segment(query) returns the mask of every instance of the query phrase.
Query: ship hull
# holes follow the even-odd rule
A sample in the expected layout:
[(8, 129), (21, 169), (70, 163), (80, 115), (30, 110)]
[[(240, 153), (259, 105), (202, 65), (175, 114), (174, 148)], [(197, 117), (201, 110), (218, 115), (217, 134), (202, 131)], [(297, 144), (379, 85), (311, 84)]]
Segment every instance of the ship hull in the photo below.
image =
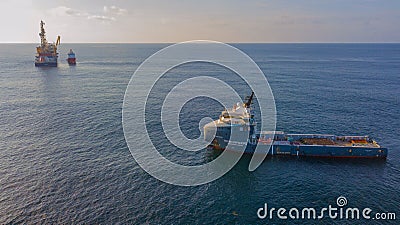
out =
[[(388, 150), (387, 148), (377, 147), (369, 147), (347, 146), (335, 146), (313, 145), (286, 145), (278, 144), (274, 143), (271, 145), (258, 144), (261, 151), (255, 152), (257, 144), (248, 143), (243, 153), (248, 154), (257, 154), (273, 156), (284, 156), (307, 157), (315, 157), (338, 158), (363, 158), (386, 159)], [(215, 149), (219, 150), (223, 150), (236, 151), (236, 150), (226, 148), (227, 146), (228, 140), (217, 136), (212, 145)]]
[(35, 66), (38, 67), (57, 67), (58, 65), (58, 63), (56, 62), (35, 62)]
[(58, 65), (58, 58), (57, 54), (39, 54), (35, 59), (35, 66), (38, 67), (57, 67)]
[(68, 58), (67, 61), (69, 65), (76, 65), (76, 58)]

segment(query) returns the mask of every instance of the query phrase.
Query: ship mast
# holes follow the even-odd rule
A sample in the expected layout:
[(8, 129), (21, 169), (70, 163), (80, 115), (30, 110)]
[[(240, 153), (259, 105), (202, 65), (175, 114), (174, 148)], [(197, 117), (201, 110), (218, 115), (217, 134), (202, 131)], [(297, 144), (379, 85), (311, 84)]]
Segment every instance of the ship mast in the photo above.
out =
[(245, 103), (245, 107), (248, 108), (252, 107), (251, 106), (254, 95), (254, 92), (252, 92), (250, 97), (248, 99), (247, 103)]
[(47, 41), (46, 39), (44, 25), (46, 24), (41, 20), (40, 26), (41, 30), (41, 33), (40, 31), (39, 35), (41, 39), (41, 46), (44, 47), (47, 45)]

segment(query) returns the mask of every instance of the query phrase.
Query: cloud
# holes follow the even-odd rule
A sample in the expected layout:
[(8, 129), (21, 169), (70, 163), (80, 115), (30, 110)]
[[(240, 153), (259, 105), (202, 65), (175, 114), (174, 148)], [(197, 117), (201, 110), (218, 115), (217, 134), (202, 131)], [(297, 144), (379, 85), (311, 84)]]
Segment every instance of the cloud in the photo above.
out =
[(104, 6), (103, 9), (106, 14), (121, 15), (125, 14), (127, 11), (128, 10), (124, 9), (114, 6)]
[(55, 15), (56, 16), (74, 16), (78, 17), (83, 16), (88, 16), (88, 13), (77, 10), (64, 6), (60, 6), (49, 10), (51, 14)]
[(96, 20), (104, 22), (109, 22), (116, 21), (116, 17), (114, 16), (122, 15), (127, 12), (127, 10), (114, 6), (109, 6), (111, 7), (104, 6), (103, 11), (103, 15), (99, 14), (94, 14), (80, 10), (74, 9), (64, 6), (58, 6), (58, 7), (50, 9), (49, 11), (52, 15), (57, 16), (64, 16), (79, 17), (86, 18), (90, 20)]
[(86, 18), (91, 19), (93, 19), (102, 21), (107, 22), (115, 21), (116, 19), (117, 18), (101, 15), (91, 15)]

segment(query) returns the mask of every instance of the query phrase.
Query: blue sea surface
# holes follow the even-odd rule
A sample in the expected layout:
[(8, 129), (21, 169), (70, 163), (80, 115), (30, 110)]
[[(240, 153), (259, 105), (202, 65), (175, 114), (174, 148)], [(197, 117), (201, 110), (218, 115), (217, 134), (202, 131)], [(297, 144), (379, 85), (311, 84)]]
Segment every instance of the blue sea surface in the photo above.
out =
[[(167, 45), (163, 44), (61, 44), (59, 66), (55, 68), (34, 68), (35, 44), (0, 44), (0, 224), (115, 224), (274, 224), (286, 222), (300, 224), (322, 223), (327, 224), (364, 224), (369, 222), (387, 224), (399, 224), (400, 210), (400, 44), (233, 44), (252, 58), (266, 75), (275, 97), (277, 112), (277, 129), (292, 133), (321, 133), (343, 135), (369, 135), (389, 150), (387, 161), (268, 157), (255, 172), (248, 172), (249, 157), (245, 157), (228, 173), (216, 181), (196, 187), (180, 187), (158, 181), (140, 168), (131, 155), (124, 138), (121, 119), (122, 104), (126, 87), (136, 68), (149, 56)], [(160, 122), (160, 112), (163, 100), (172, 87), (187, 78), (199, 76), (212, 76), (228, 82), (243, 97), (252, 91), (237, 75), (225, 68), (208, 63), (189, 63), (172, 69), (158, 81), (149, 97), (146, 109), (146, 126), (157, 149), (171, 161), (187, 165), (204, 164), (216, 156), (210, 149), (188, 153), (173, 146), (164, 136)], [(308, 207), (322, 208), (331, 205), (336, 206), (336, 200), (340, 195), (347, 198), (349, 207), (371, 208), (373, 212), (396, 212), (397, 221), (326, 219), (320, 220), (281, 220), (277, 218), (260, 220), (256, 211), (266, 203), (271, 207), (299, 208)], [(217, 119), (222, 107), (214, 99), (198, 98), (187, 103), (180, 114), (180, 122), (183, 133), (188, 137), (195, 138), (200, 134), (198, 122), (207, 116)], [(77, 53), (77, 66), (68, 66), (65, 60), (70, 47)]]

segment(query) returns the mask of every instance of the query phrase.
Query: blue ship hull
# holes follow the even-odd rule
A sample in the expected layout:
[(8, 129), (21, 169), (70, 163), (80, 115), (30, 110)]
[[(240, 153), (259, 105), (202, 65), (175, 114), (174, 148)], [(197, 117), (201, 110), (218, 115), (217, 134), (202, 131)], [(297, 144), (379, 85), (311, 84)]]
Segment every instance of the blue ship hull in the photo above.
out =
[[(256, 144), (248, 143), (244, 151), (245, 154), (254, 154), (256, 149), (257, 145), (261, 145), (261, 152), (255, 154), (266, 154), (270, 156), (288, 156), (311, 157), (318, 157), (341, 158), (381, 158), (383, 159), (387, 157), (388, 148), (376, 147), (345, 146), (304, 145), (285, 145), (273, 143), (272, 145), (265, 145), (265, 147), (270, 149), (262, 149), (263, 145), (262, 143)], [(235, 150), (227, 149), (226, 148), (228, 142), (229, 141), (218, 135), (213, 143), (213, 148), (220, 150), (228, 150), (233, 151)]]
[(57, 67), (58, 63), (56, 62), (35, 62), (35, 66), (38, 67)]

